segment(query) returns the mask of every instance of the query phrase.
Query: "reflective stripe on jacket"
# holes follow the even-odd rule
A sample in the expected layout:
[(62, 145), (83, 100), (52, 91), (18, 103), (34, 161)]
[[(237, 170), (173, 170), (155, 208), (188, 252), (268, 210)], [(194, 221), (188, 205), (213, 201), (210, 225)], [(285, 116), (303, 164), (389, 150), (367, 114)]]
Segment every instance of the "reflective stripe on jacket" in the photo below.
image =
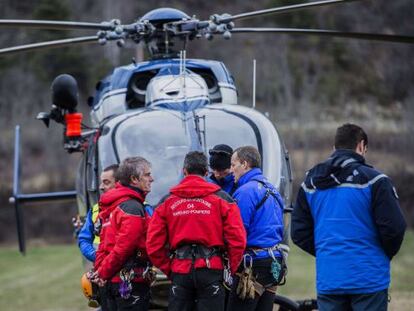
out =
[[(98, 217), (99, 211), (99, 205), (97, 202), (92, 208), (91, 219), (94, 225)], [(94, 248), (97, 249), (97, 248), (100, 243), (100, 239), (99, 235), (94, 235), (93, 244), (94, 244)], [(94, 232), (94, 231), (95, 230), (91, 231)]]
[(366, 164), (364, 158), (351, 150), (337, 150), (327, 161), (316, 166), (308, 172), (306, 179), (299, 191), (297, 201), (293, 211), (291, 228), (292, 232), (292, 240), (300, 247), (311, 254), (316, 255), (317, 291), (322, 294), (357, 294), (372, 293), (388, 288), (390, 281), (390, 258), (396, 254), (401, 245), (406, 225), (400, 209), (395, 191), (388, 177), (382, 174)]

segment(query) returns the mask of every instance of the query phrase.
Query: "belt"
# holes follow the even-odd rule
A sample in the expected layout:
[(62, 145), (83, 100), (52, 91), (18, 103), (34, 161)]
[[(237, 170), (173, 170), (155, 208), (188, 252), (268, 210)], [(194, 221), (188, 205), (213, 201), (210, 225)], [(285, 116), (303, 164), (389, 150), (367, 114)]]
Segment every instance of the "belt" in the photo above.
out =
[(208, 259), (214, 256), (222, 256), (222, 252), (220, 248), (216, 247), (207, 247), (201, 244), (187, 244), (179, 247), (172, 253), (172, 257), (178, 259), (196, 259), (201, 258)]

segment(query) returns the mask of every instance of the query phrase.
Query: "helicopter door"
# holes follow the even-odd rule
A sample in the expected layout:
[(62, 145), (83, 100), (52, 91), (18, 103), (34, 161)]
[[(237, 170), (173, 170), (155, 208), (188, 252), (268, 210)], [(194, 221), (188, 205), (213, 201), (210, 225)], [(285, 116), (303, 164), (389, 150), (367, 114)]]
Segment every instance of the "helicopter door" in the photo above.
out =
[(76, 180), (77, 199), (79, 216), (85, 216), (88, 210), (97, 202), (98, 198), (98, 186), (99, 181), (97, 165), (97, 153), (96, 144), (94, 141), (94, 136), (90, 136), (88, 140), (88, 148), (84, 152), (78, 168), (78, 172)]

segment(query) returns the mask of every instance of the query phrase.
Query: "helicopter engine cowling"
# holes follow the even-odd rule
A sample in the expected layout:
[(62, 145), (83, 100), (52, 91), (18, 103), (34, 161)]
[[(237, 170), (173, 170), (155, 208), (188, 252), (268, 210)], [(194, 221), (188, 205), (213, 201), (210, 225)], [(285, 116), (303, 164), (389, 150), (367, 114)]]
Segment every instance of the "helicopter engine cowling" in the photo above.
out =
[[(123, 114), (130, 110), (134, 110), (151, 106), (146, 103), (148, 98), (153, 98), (153, 96), (148, 95), (149, 91), (148, 87), (149, 83), (154, 77), (159, 76), (160, 71), (168, 68), (171, 75), (178, 75), (180, 71), (179, 68), (184, 65), (180, 59), (170, 59), (145, 62), (135, 65), (134, 64), (117, 68), (113, 73), (98, 83), (95, 96), (91, 103), (91, 118), (93, 126), (98, 126), (104, 120), (114, 116)], [(185, 67), (191, 78), (197, 74), (196, 82), (201, 77), (207, 86), (208, 92), (209, 104), (229, 104), (233, 105), (237, 104), (237, 93), (233, 78), (223, 63), (215, 61), (196, 60), (192, 59), (185, 59)]]
[(146, 106), (156, 107), (184, 111), (191, 111), (209, 104), (209, 90), (205, 81), (201, 76), (186, 70), (179, 74), (171, 72), (170, 68), (163, 69), (149, 82), (146, 93)]

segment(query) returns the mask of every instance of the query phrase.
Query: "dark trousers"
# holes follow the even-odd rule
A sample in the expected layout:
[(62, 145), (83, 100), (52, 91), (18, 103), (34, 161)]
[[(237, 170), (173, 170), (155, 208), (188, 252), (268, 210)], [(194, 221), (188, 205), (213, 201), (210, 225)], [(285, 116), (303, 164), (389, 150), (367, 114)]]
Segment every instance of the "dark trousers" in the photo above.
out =
[(92, 282), (93, 286), (96, 285), (96, 286), (94, 289), (94, 291), (97, 286), (98, 297), (98, 300), (100, 304), (101, 308), (101, 311), (111, 311), (108, 306), (107, 297), (108, 284), (102, 287), (100, 287), (93, 283)]
[(150, 296), (149, 285), (144, 283), (132, 283), (132, 289), (130, 297), (127, 299), (122, 298), (119, 293), (119, 283), (107, 283), (107, 306), (109, 311), (122, 311), (126, 310), (147, 311), (149, 307)]
[[(238, 296), (236, 292), (237, 286), (239, 282), (239, 277), (235, 276), (232, 287), (229, 297), (227, 305), (227, 311), (251, 311), (256, 310), (265, 311), (269, 311), (273, 310), (273, 304), (275, 296), (275, 293), (266, 290), (260, 297), (256, 294), (254, 299), (247, 298), (243, 300)], [(258, 259), (253, 262), (253, 276), (255, 276), (257, 282), (263, 285), (275, 284), (276, 282), (271, 272), (271, 268), (272, 260), (270, 257), (265, 259)]]
[(215, 270), (204, 268), (196, 269), (187, 274), (172, 273), (171, 280), (172, 282), (169, 295), (168, 311), (190, 311), (194, 310), (201, 311), (224, 311), (224, 296), (225, 298), (223, 283), (223, 270)]
[(321, 311), (364, 311), (383, 311), (387, 310), (388, 302), (388, 291), (386, 288), (385, 290), (373, 293), (367, 294), (360, 294), (338, 295), (328, 295), (318, 294), (317, 299), (318, 305), (318, 309)]

